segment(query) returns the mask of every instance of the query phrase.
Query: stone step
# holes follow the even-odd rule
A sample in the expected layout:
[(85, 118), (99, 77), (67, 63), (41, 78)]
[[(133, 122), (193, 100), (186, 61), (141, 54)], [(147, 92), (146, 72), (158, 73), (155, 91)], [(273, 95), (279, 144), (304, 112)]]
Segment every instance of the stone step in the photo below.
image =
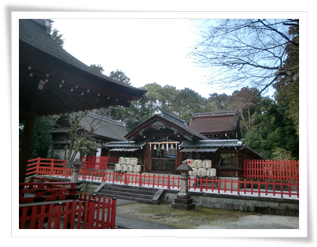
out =
[(124, 185), (107, 184), (103, 184), (94, 192), (98, 195), (100, 195), (110, 197), (114, 197), (146, 203), (157, 204), (160, 202), (160, 197), (164, 191), (163, 189), (160, 189), (143, 187)]

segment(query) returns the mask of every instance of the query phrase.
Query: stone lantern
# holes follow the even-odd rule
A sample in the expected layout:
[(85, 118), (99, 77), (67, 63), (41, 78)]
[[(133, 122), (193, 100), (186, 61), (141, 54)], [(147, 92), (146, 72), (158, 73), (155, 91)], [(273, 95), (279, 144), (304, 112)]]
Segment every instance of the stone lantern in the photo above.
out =
[(177, 197), (172, 204), (172, 208), (175, 208), (187, 210), (193, 209), (195, 208), (195, 204), (193, 204), (193, 201), (188, 193), (188, 185), (189, 171), (190, 171), (194, 170), (188, 165), (186, 160), (184, 160), (181, 165), (177, 168), (181, 173), (180, 180), (181, 178), (180, 187), (180, 191), (177, 195)]
[(74, 161), (72, 165), (73, 165), (72, 174), (71, 182), (76, 182), (78, 181), (79, 169), (82, 164), (80, 161)]

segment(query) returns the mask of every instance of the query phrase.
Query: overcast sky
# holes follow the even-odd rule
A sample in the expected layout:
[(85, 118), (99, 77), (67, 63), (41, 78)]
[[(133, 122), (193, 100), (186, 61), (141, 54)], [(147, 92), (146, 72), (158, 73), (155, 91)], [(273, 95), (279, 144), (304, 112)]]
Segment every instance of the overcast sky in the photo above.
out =
[(120, 70), (126, 74), (130, 79), (132, 86), (139, 87), (149, 83), (155, 82), (163, 86), (168, 85), (176, 87), (178, 89), (189, 88), (197, 92), (204, 97), (208, 97), (210, 94), (215, 92), (210, 85), (205, 84), (206, 71), (194, 65), (186, 56), (194, 43), (195, 37), (190, 19), (54, 19), (53, 27), (59, 30), (65, 40), (64, 49), (81, 61), (87, 65), (94, 64), (99, 64), (103, 67), (105, 75), (109, 75), (110, 71)]

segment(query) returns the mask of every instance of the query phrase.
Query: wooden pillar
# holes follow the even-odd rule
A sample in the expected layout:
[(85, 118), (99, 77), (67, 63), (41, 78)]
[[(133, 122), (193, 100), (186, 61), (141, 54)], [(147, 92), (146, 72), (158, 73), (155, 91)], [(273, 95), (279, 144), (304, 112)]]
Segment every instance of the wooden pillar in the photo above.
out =
[(183, 158), (184, 156), (182, 152), (181, 153), (179, 147), (177, 144), (176, 156), (175, 167), (175, 172), (180, 173), (176, 170), (178, 167), (178, 166), (182, 164)]
[[(145, 151), (144, 149), (144, 168), (145, 172), (149, 172), (151, 169), (151, 153), (152, 151), (150, 149), (148, 142), (149, 142), (149, 138), (147, 138), (146, 141), (146, 143), (144, 147)], [(153, 150), (153, 146), (152, 144), (152, 148)]]
[(32, 138), (33, 131), (35, 120), (35, 115), (33, 114), (29, 114), (25, 119), (25, 124), (23, 133), (23, 137), (21, 147), (19, 159), (19, 180), (20, 184), (25, 182), (25, 177), (27, 166)]
[[(239, 169), (237, 168), (239, 168), (238, 159), (238, 151), (236, 151), (235, 154), (235, 168)], [(235, 174), (235, 176), (238, 176), (238, 172), (236, 169)]]

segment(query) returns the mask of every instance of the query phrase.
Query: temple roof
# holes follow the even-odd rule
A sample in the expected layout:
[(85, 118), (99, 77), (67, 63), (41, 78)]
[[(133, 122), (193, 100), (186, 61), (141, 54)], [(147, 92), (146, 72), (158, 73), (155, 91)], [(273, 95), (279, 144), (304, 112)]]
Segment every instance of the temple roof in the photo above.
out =
[(59, 45), (54, 42), (49, 33), (50, 20), (19, 19), (19, 101), (20, 117), (25, 118), (27, 114), (31, 113), (40, 116), (59, 114), (96, 109), (113, 105), (129, 106), (131, 101), (139, 99), (146, 91), (131, 86), (111, 79), (86, 65), (70, 54)]
[(230, 134), (236, 131), (240, 132), (239, 131), (238, 124), (239, 126), (239, 117), (236, 111), (223, 111), (221, 112), (220, 112), (197, 113), (193, 114), (190, 122), (189, 127), (199, 132), (204, 135), (229, 134)]

